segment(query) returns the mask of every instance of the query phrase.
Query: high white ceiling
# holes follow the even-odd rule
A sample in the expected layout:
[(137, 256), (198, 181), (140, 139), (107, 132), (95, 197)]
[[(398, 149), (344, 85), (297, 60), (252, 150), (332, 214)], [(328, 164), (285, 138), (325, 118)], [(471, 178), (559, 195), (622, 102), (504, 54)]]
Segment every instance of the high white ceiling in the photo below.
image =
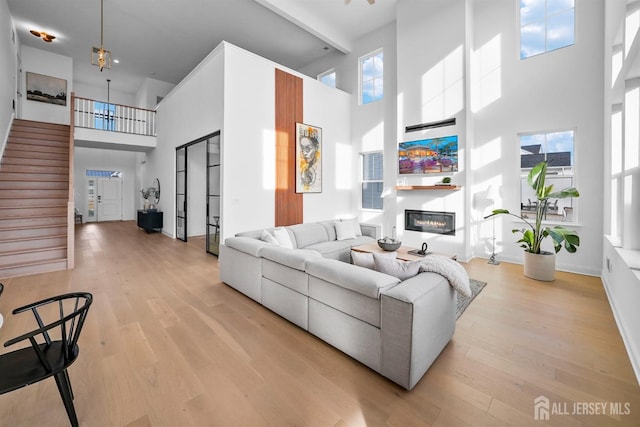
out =
[[(349, 52), (354, 41), (370, 32), (395, 20), (395, 0), (377, 0), (373, 6), (365, 0), (352, 0), (348, 5), (342, 0), (104, 0), (104, 48), (110, 50), (120, 63), (101, 73), (97, 67), (90, 65), (91, 47), (100, 45), (100, 0), (7, 0), (21, 44), (74, 58), (74, 81), (102, 86), (107, 78), (111, 79), (111, 89), (135, 93), (143, 78), (149, 77), (176, 84), (223, 40), (227, 41), (295, 70), (333, 51)], [(51, 44), (29, 34), (31, 29), (52, 34), (57, 37)]]

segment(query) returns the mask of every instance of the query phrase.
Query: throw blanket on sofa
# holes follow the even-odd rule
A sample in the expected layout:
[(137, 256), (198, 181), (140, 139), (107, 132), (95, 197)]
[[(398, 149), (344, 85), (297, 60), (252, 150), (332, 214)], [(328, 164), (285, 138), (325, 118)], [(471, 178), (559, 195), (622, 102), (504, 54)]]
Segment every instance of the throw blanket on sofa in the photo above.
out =
[(446, 278), (454, 289), (466, 297), (471, 297), (472, 295), (468, 275), (463, 266), (456, 261), (446, 257), (432, 254), (425, 257), (421, 262), (420, 272), (433, 272), (441, 275)]

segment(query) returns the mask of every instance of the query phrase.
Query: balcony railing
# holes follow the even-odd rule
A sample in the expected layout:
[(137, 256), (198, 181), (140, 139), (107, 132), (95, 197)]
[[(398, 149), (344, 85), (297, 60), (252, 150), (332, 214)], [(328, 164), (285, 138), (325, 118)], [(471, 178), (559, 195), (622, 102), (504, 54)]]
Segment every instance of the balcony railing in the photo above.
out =
[(156, 136), (156, 111), (111, 103), (85, 98), (75, 97), (74, 121), (76, 127), (86, 128), (143, 135), (152, 136)]

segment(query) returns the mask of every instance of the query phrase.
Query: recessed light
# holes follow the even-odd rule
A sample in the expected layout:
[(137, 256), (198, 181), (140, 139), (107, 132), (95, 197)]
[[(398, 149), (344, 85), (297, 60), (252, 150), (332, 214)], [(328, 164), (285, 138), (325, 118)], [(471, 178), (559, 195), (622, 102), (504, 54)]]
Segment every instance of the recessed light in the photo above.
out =
[(117, 64), (120, 63), (119, 58), (118, 60), (117, 58), (112, 61)]

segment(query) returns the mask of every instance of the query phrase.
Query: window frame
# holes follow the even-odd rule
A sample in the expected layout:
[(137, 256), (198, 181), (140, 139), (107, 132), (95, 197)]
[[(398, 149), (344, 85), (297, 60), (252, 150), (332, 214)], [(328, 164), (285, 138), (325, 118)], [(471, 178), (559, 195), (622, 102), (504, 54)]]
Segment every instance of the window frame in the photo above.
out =
[[(576, 142), (578, 139), (578, 133), (577, 129), (574, 125), (573, 127), (567, 127), (535, 131), (521, 132), (517, 134), (518, 146), (521, 150), (521, 137), (525, 136), (540, 135), (545, 135), (545, 143), (547, 135), (562, 132), (573, 132), (573, 156), (571, 168), (572, 170), (570, 175), (563, 175), (572, 177), (572, 187), (579, 188), (577, 182), (578, 178), (577, 169), (578, 171), (579, 157), (576, 148)], [(575, 226), (579, 226), (579, 197), (571, 197), (572, 218), (569, 220), (563, 220), (543, 219), (543, 224), (555, 224)], [(523, 181), (525, 184), (529, 171), (533, 168), (525, 168), (521, 167), (521, 154), (518, 158), (520, 175), (520, 181), (519, 198), (521, 205), (523, 202), (523, 195), (522, 191)], [(559, 190), (562, 188), (558, 188), (554, 185), (554, 190)], [(522, 215), (522, 208), (517, 211)], [(554, 174), (547, 173), (547, 177)], [(545, 150), (545, 160), (547, 160), (546, 152)], [(550, 183), (546, 182), (547, 187)]]
[[(362, 197), (364, 192), (364, 184), (369, 183), (375, 183), (379, 182), (384, 186), (384, 150), (371, 150), (373, 151), (361, 152), (360, 155), (360, 201), (360, 209), (363, 211), (367, 211), (380, 212), (384, 210), (384, 200), (382, 196), (384, 190), (383, 188), (380, 193), (381, 203), (381, 208), (369, 207), (364, 207), (364, 198)], [(378, 153), (380, 156), (380, 160), (382, 175), (381, 179), (373, 180), (365, 180), (365, 159), (367, 155), (373, 155)]]
[[(364, 55), (358, 58), (358, 105), (367, 105), (372, 104), (379, 101), (384, 100), (384, 93), (385, 89), (384, 80), (384, 49), (381, 47)], [(374, 84), (377, 79), (382, 79), (382, 96), (365, 103), (363, 99), (364, 94), (363, 85), (364, 85), (363, 78), (363, 65), (364, 61), (370, 58), (374, 58), (376, 56), (382, 52), (383, 58), (383, 65), (382, 74), (379, 76), (374, 76), (373, 80)]]
[[(331, 69), (325, 71), (317, 75), (317, 79), (320, 83), (324, 84), (329, 87), (336, 88), (336, 82), (337, 74), (335, 68), (331, 68)], [(329, 85), (322, 80), (322, 79), (330, 74), (334, 74), (334, 81), (333, 79), (334, 84), (333, 86)]]
[[(550, 0), (545, 0), (544, 21), (545, 50), (541, 52), (528, 56), (522, 58), (522, 27), (523, 29), (522, 21), (521, 4), (522, 0), (518, 0), (518, 7), (516, 8), (517, 20), (517, 37), (518, 41), (517, 46), (517, 56), (520, 61), (522, 61), (542, 55), (564, 49), (576, 45), (577, 41), (578, 30), (577, 9), (578, 1), (574, 0), (573, 10), (574, 14), (573, 29), (573, 43), (571, 44), (549, 50), (547, 48), (547, 24), (548, 20), (547, 9), (547, 2)], [(550, 16), (556, 16), (556, 14)]]

